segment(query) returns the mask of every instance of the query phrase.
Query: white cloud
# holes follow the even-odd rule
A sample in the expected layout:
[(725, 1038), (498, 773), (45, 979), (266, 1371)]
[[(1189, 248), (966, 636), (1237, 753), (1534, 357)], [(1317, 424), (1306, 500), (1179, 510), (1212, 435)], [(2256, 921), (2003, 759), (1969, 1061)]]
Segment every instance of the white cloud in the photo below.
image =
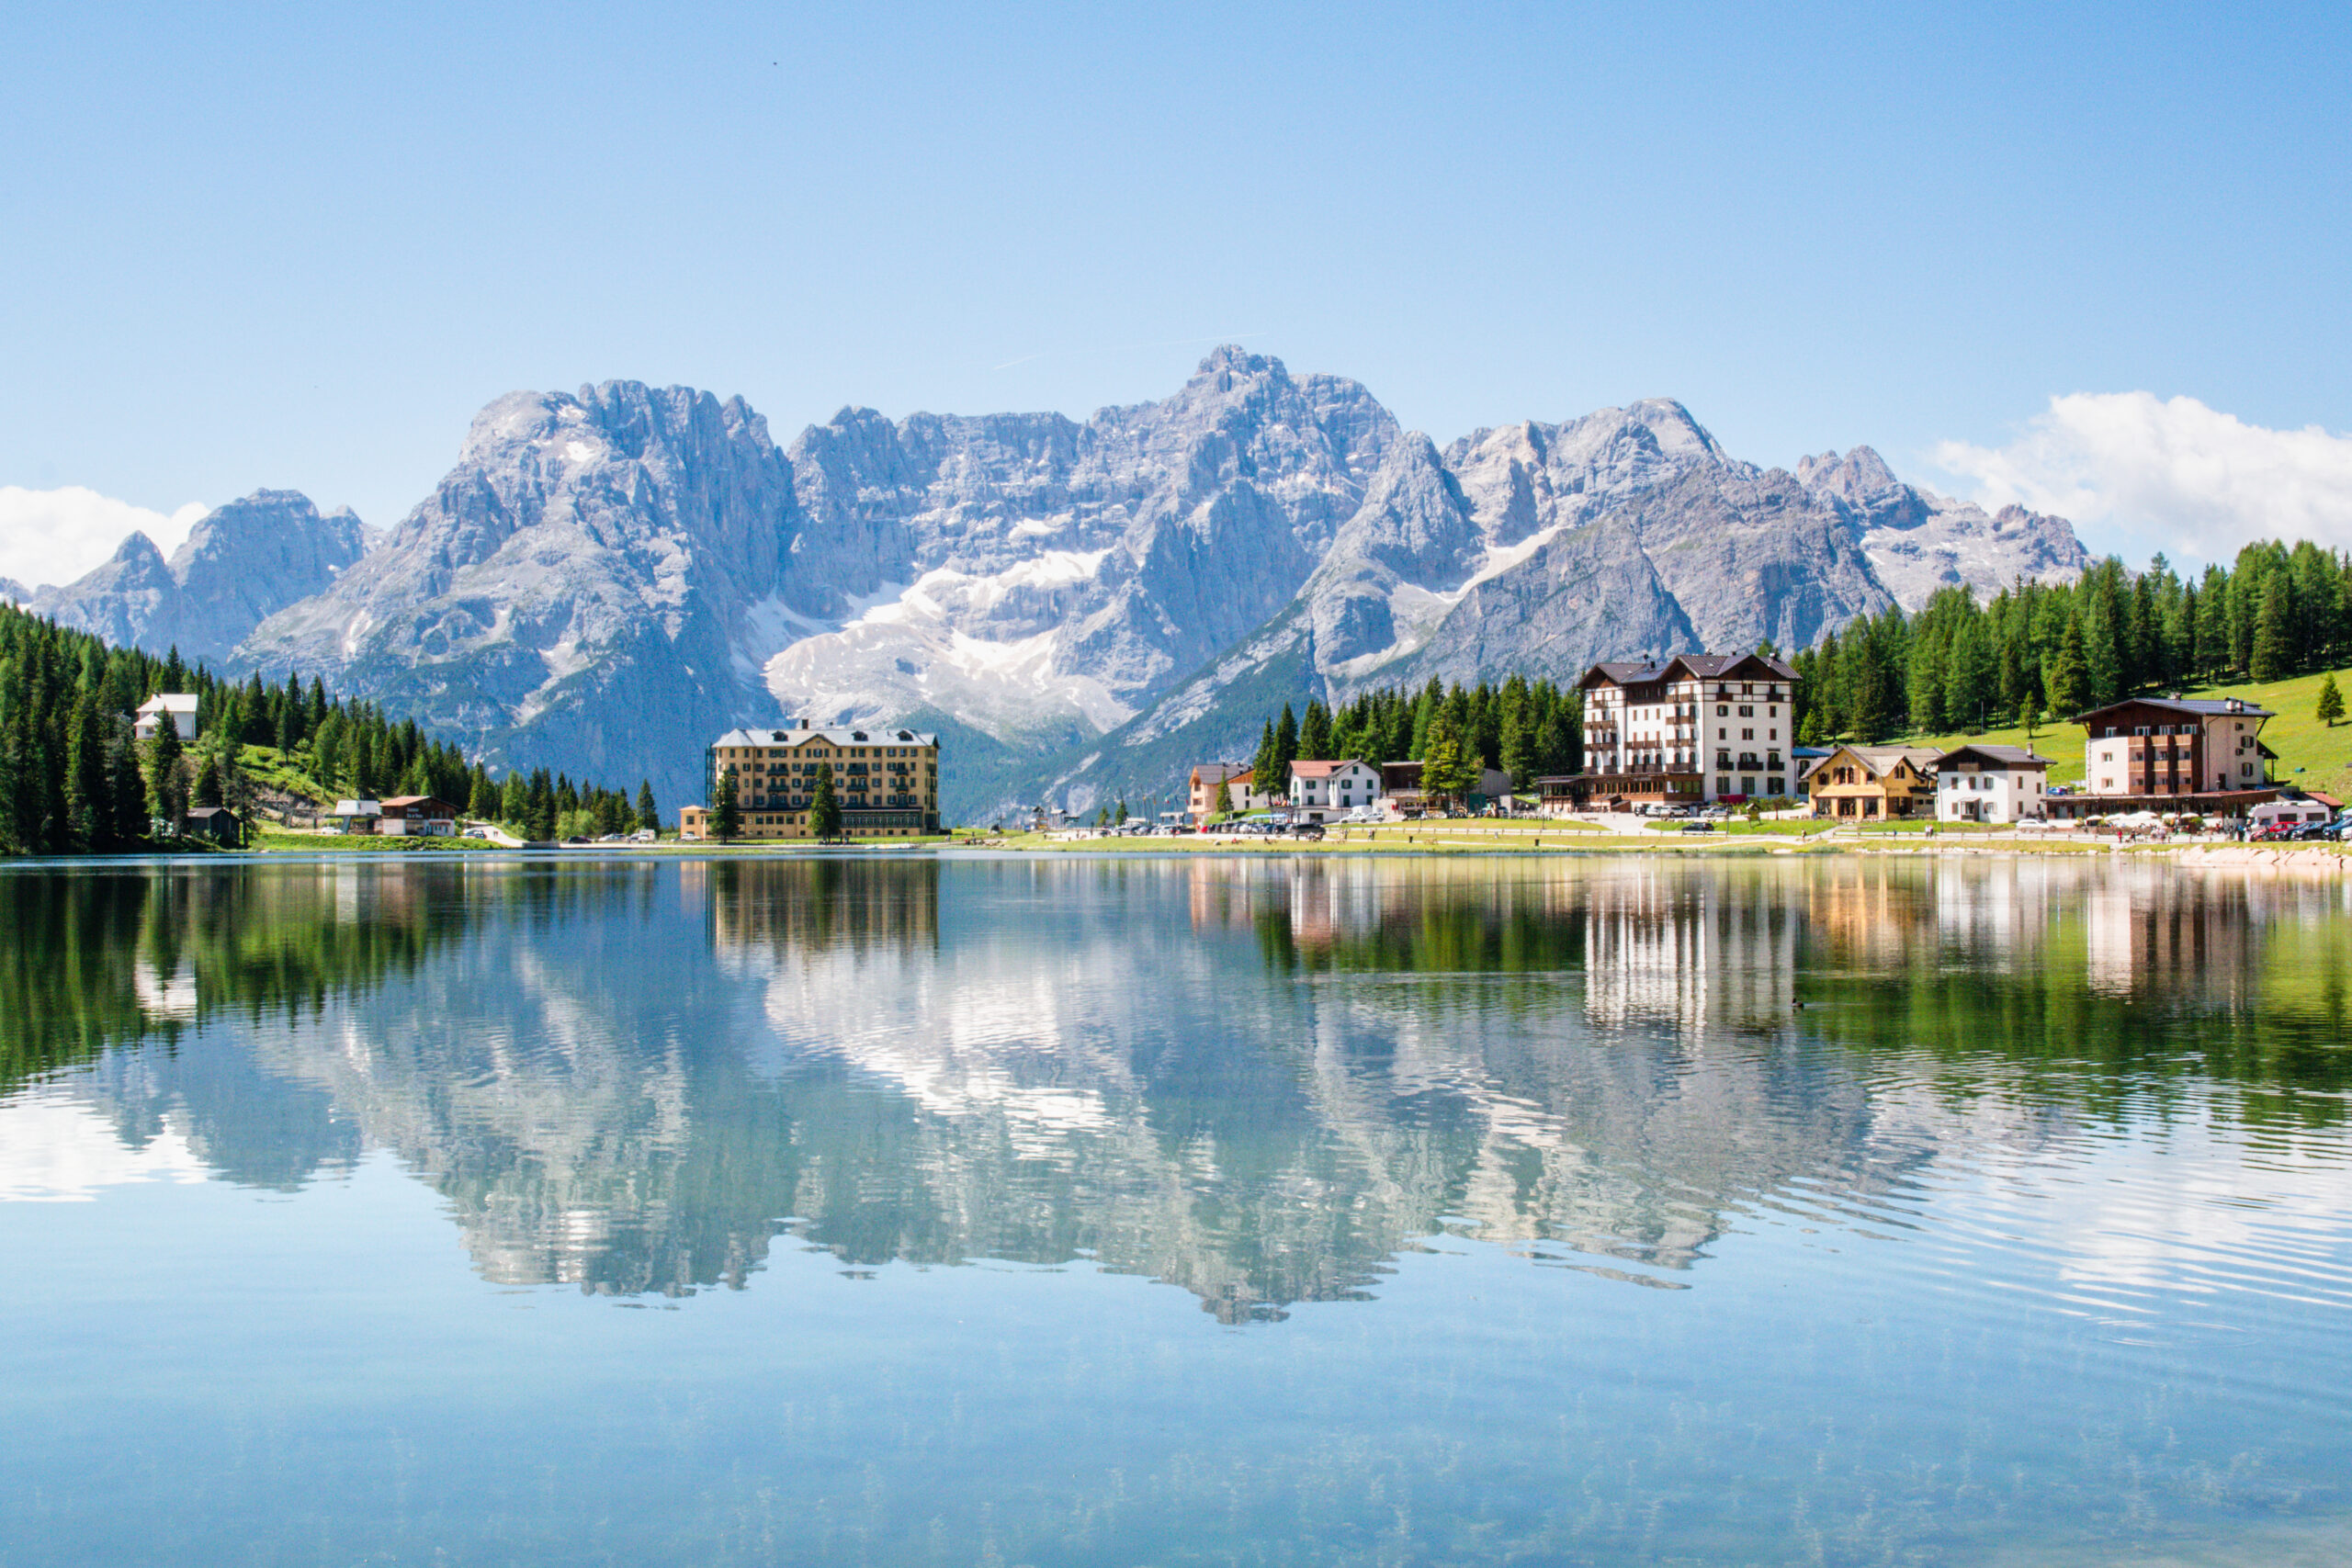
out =
[(0, 485), (0, 577), (13, 578), (29, 587), (70, 582), (107, 559), (132, 531), (144, 532), (168, 557), (210, 509), (198, 502), (181, 506), (168, 515), (79, 487), (39, 491)]
[(2015, 441), (1991, 449), (1959, 442), (1940, 443), (1933, 455), (1940, 468), (1975, 482), (1974, 499), (1990, 507), (2012, 502), (2066, 516), (2083, 527), (2087, 543), (2104, 535), (2130, 556), (2161, 548), (2175, 556), (2224, 560), (2255, 538), (2309, 539), (2325, 546), (2352, 547), (2352, 436), (2333, 434), (2316, 425), (2284, 431), (2252, 425), (2186, 396), (2163, 400), (2144, 391), (2056, 396)]

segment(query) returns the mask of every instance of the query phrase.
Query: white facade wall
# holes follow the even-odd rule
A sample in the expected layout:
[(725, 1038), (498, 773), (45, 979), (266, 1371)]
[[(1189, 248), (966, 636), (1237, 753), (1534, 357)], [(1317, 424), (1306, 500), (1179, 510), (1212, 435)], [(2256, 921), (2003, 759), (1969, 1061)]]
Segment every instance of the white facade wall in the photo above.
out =
[(1795, 795), (1797, 773), (1789, 753), (1794, 742), (1788, 683), (1777, 681), (1721, 681), (1685, 679), (1665, 685), (1658, 696), (1631, 700), (1624, 686), (1600, 684), (1588, 691), (1585, 720), (1587, 773), (1626, 773), (1642, 767), (1702, 773), (1702, 799)]
[(1939, 772), (1935, 812), (1939, 820), (2011, 823), (2026, 818), (2044, 816), (2046, 798), (2046, 769), (2007, 769), (1970, 766)]
[(133, 718), (133, 735), (137, 740), (153, 740), (159, 729), (159, 715), (166, 710), (171, 713), (176, 736), (184, 743), (197, 739), (198, 697), (192, 694), (157, 694), (140, 705)]
[[(2168, 739), (2183, 745), (2202, 728), (2202, 764), (2192, 784), (2195, 792), (2263, 788), (2264, 775), (2257, 738), (2263, 718), (2226, 713), (2149, 728), (2165, 734), (2141, 738), (2161, 745)], [(2133, 736), (2092, 736), (2086, 739), (2086, 794), (2113, 796), (2130, 795), (2130, 752)]]
[(1289, 799), (1293, 809), (1305, 813), (1310, 820), (1321, 821), (1327, 815), (1340, 814), (1378, 802), (1381, 797), (1381, 777), (1377, 770), (1359, 761), (1351, 761), (1348, 766), (1323, 776), (1293, 775)]

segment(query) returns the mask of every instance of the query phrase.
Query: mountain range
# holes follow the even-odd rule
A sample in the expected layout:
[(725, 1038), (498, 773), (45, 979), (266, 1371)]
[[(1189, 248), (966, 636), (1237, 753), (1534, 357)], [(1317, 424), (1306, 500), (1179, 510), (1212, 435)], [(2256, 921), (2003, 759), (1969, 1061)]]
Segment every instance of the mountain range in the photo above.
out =
[(418, 720), (498, 765), (545, 765), (598, 778), (651, 778), (666, 802), (699, 797), (703, 747), (729, 727), (786, 722), (910, 721), (944, 733), (947, 817), (968, 820), (1041, 797), (1083, 811), (1114, 797), (1170, 799), (1190, 761), (1246, 754), (1271, 707), (1401, 682), (1577, 674), (1599, 658), (1811, 642), (1860, 613), (1919, 605), (1940, 586), (2074, 577), (2088, 558), (2064, 518), (1953, 502), (1901, 481), (1868, 446), (1804, 459), (1793, 473), (1730, 457), (1679, 402), (1655, 399), (1569, 420), (1480, 430), (1442, 446), (1398, 423), (1362, 384), (1225, 346), (1168, 400), (1102, 410), (1082, 423), (1054, 413), (886, 416), (850, 407), (780, 447), (743, 400), (627, 381), (499, 398), (476, 417), (449, 474), (395, 529), (379, 533), (291, 491), (263, 491), (209, 514), (169, 561), (141, 534), (79, 582), (14, 594), (63, 622), (231, 671), (298, 670)]

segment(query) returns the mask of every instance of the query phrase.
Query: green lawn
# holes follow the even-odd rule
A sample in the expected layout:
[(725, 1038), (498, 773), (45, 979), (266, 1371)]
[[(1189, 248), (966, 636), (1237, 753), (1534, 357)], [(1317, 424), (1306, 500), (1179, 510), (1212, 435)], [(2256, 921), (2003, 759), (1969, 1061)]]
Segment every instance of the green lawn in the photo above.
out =
[(283, 852), (410, 852), (421, 851), (452, 852), (497, 849), (501, 846), (485, 840), (449, 837), (388, 837), (370, 834), (310, 833), (263, 828), (250, 835), (250, 847), (254, 850)]
[[(2277, 782), (2323, 791), (2342, 799), (2352, 790), (2352, 723), (2340, 723), (2332, 729), (2312, 716), (2324, 673), (2264, 684), (2242, 683), (2183, 693), (2193, 697), (2238, 697), (2272, 710), (2278, 715), (2265, 725), (2261, 737), (2279, 757), (2274, 773)], [(2040, 729), (2032, 749), (2053, 761), (2049, 777), (2052, 784), (2079, 784), (2085, 778), (2086, 733), (2080, 726), (2061, 723)], [(1972, 742), (2026, 746), (2025, 731), (2013, 728), (1975, 734), (1954, 734), (1902, 742), (1947, 750)], [(2337, 680), (2352, 701), (2352, 671), (2338, 671)]]

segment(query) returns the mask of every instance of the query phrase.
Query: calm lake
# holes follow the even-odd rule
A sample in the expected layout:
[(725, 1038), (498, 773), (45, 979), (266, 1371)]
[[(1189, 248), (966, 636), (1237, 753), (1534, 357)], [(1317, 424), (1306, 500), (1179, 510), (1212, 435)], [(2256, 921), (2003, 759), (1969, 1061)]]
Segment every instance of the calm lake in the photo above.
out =
[(869, 858), (618, 862), (466, 859), (0, 871), (1, 1564), (1893, 1562), (2337, 1562), (2352, 1557), (2352, 903), (2346, 886), (2063, 859), (1878, 861)]

